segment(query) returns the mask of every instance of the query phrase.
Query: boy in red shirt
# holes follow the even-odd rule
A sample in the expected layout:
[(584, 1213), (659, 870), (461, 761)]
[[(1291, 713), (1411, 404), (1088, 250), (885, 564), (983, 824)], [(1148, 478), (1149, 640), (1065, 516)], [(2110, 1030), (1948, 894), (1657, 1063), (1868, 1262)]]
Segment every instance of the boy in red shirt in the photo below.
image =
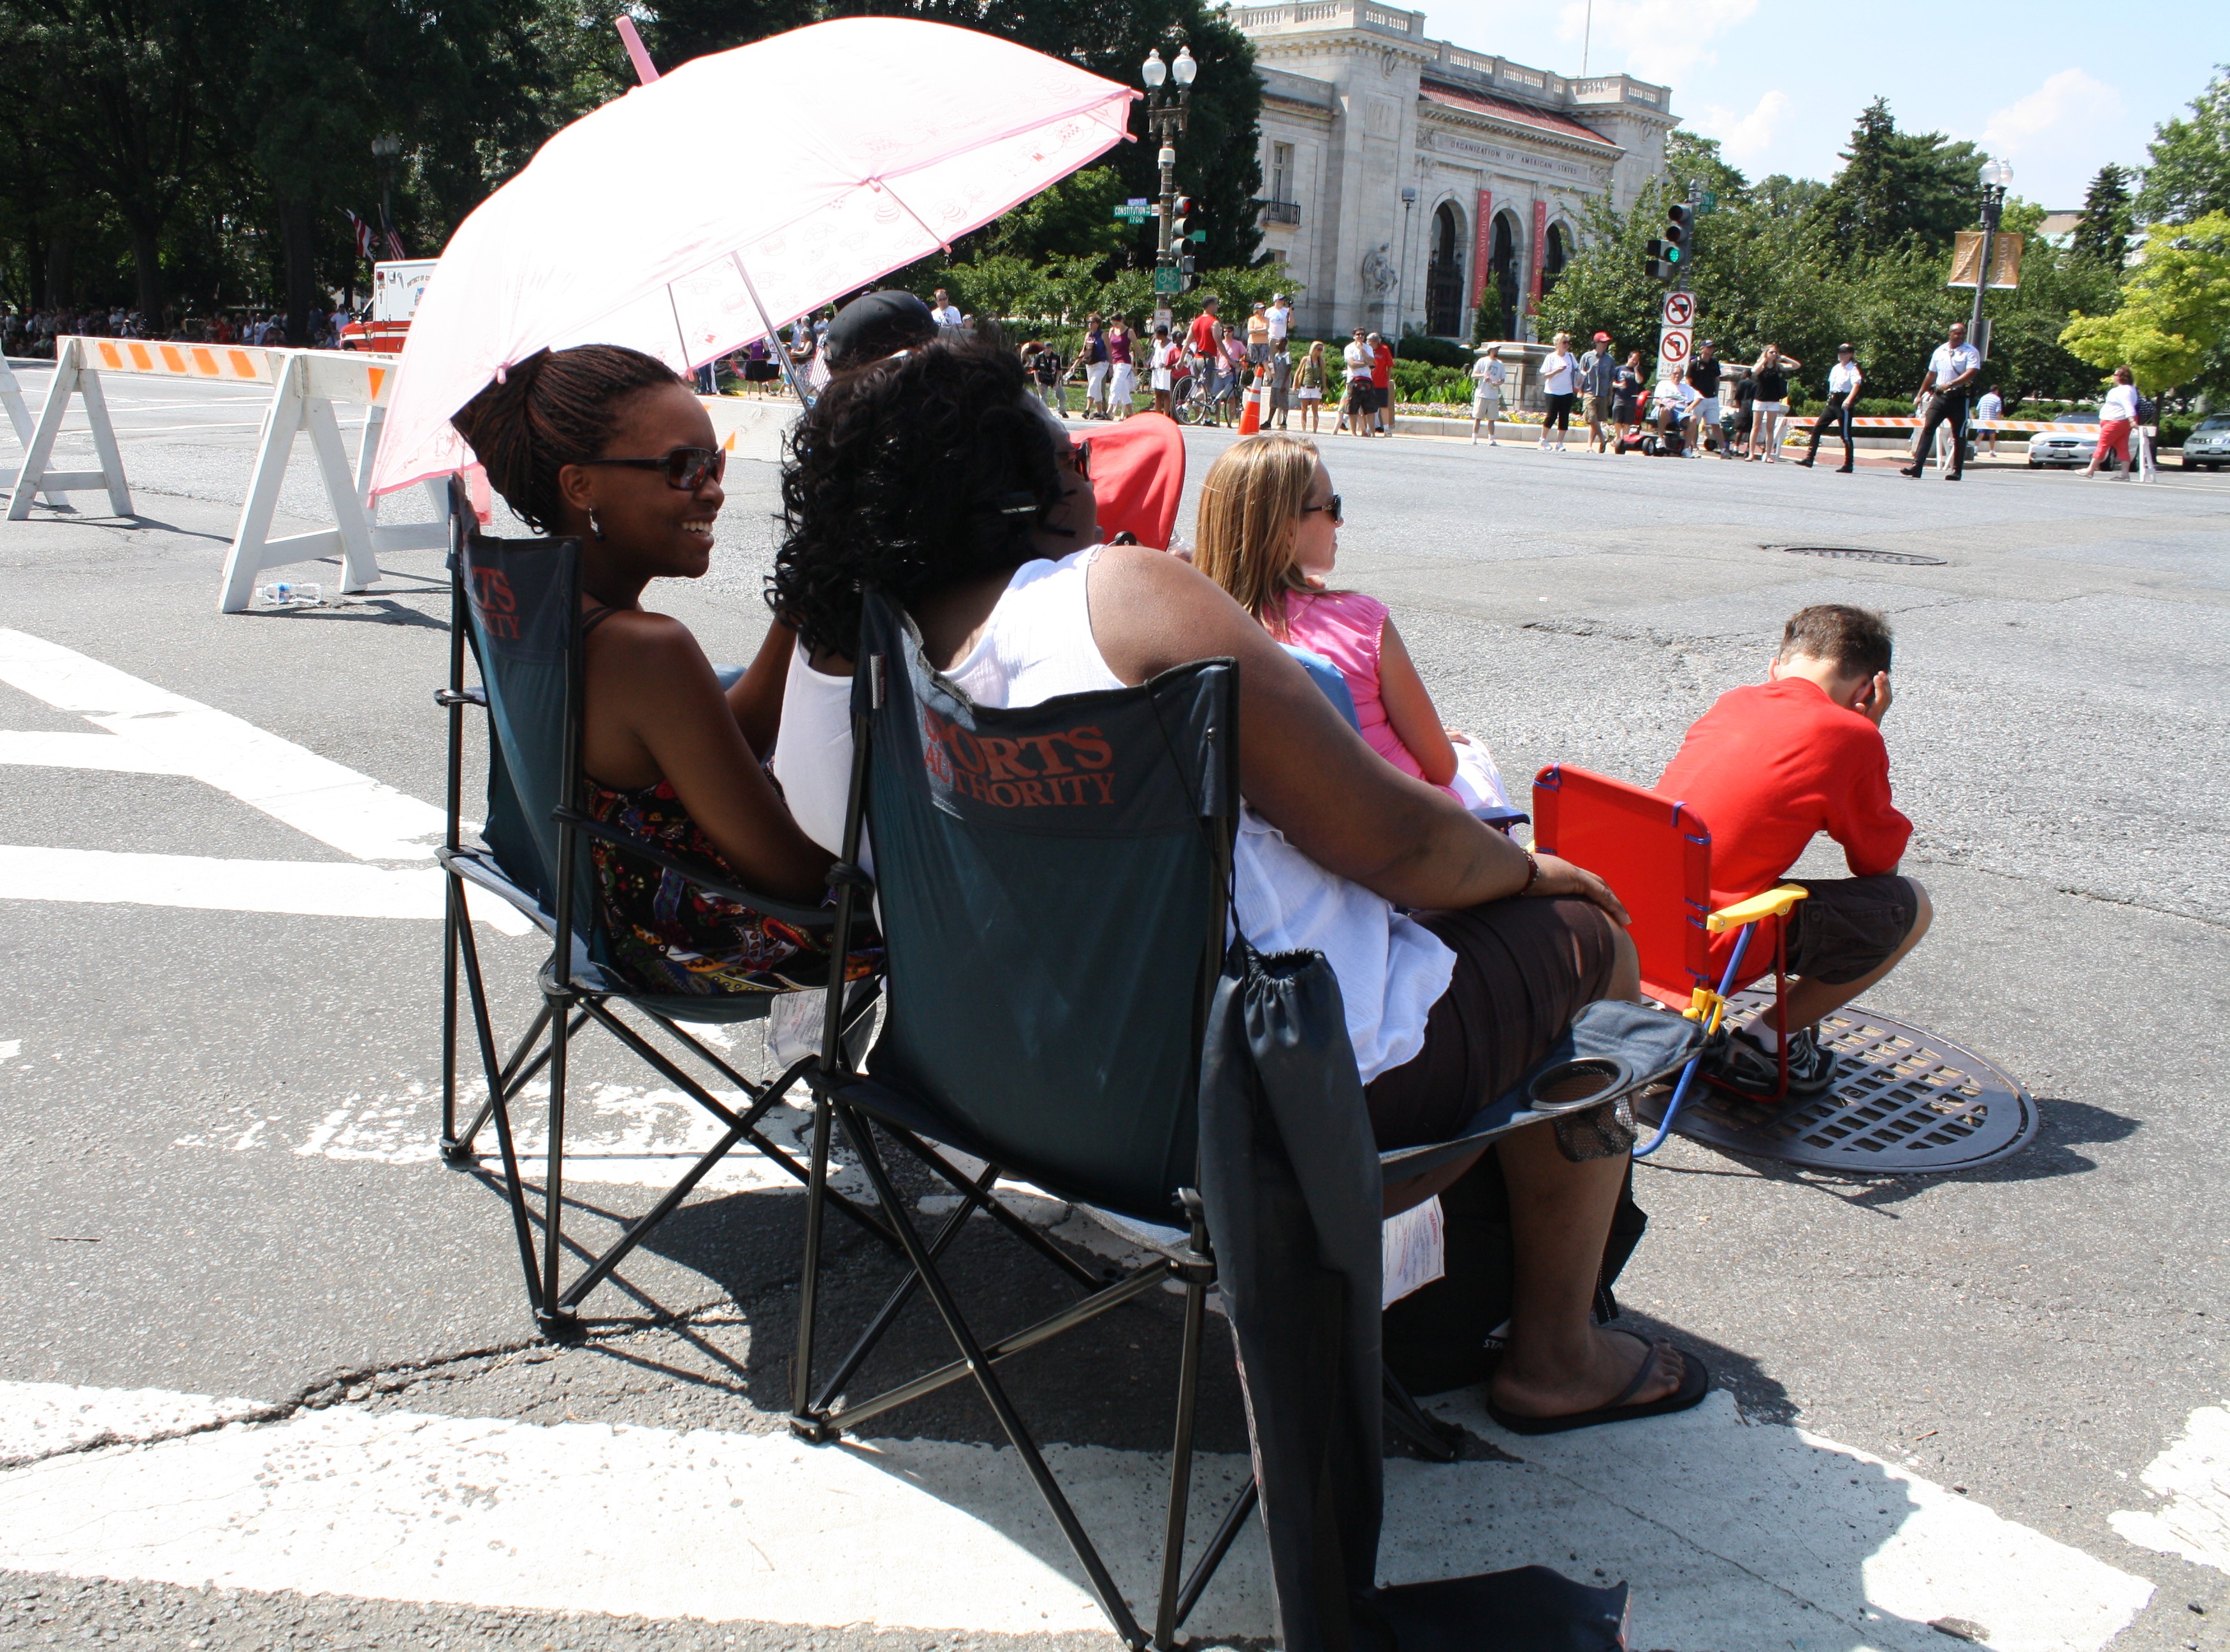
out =
[[(1803, 609), (1789, 620), (1766, 683), (1731, 690), (1692, 727), (1654, 790), (1686, 803), (1711, 831), (1712, 905), (1721, 907), (1779, 885), (1819, 831), (1841, 845), (1853, 877), (1795, 880), (1810, 893), (1787, 917), (1789, 1094), (1816, 1095), (1833, 1086), (1836, 1062), (1816, 1041), (1815, 1023), (1884, 978), (1924, 935), (1932, 913), (1924, 889), (1896, 872), (1912, 827), (1892, 803), (1887, 751), (1879, 727), (1891, 704), (1892, 632), (1881, 615), (1841, 603)], [(1711, 1069), (1716, 1081), (1742, 1094), (1770, 1097), (1779, 1085), (1779, 1040), (1770, 1012), (1728, 1040)], [(1773, 969), (1773, 920), (1756, 930), (1737, 987)], [(1736, 938), (1732, 932), (1712, 939), (1714, 978), (1727, 967)]]

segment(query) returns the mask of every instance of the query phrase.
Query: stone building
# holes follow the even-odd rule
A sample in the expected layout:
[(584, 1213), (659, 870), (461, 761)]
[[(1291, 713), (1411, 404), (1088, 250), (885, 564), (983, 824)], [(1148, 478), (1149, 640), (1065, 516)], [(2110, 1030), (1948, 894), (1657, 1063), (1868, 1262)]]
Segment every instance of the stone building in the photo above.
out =
[(1582, 203), (1607, 195), (1622, 210), (1663, 170), (1666, 133), (1676, 125), (1668, 89), (1620, 75), (1574, 80), (1426, 37), (1424, 14), (1358, 0), (1301, 0), (1298, 3), (1234, 7), (1232, 18), (1254, 42), (1263, 92), (1260, 123), (1264, 246), (1304, 288), (1296, 319), (1299, 332), (1324, 336), (1363, 325), (1397, 339), (1408, 326), (1453, 339), (1468, 337), (1490, 275), (1496, 286), (1488, 336), (1527, 338), (1531, 310), (1575, 249)]

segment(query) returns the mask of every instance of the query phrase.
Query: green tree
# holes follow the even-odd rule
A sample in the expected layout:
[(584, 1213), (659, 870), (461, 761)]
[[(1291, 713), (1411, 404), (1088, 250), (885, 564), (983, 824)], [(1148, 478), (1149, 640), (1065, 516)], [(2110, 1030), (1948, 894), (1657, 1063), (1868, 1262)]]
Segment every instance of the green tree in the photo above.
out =
[(2088, 188), (2080, 219), (2073, 233), (2073, 248), (2081, 256), (2118, 270), (2124, 263), (2134, 227), (2129, 171), (2110, 162), (2098, 169)]
[(819, 9), (812, 0), (659, 0), (645, 24), (646, 45), (660, 70), (669, 71), (697, 57), (744, 44), (817, 21)]
[(1911, 236), (1933, 250), (1949, 247), (1956, 230), (1975, 223), (1980, 203), (1979, 171), (1983, 157), (1972, 143), (1950, 140), (1941, 133), (1898, 132), (1885, 99), (1877, 97), (1859, 115), (1839, 172), (1813, 210), (1832, 245), (1847, 255), (1869, 255), (1884, 254)]
[(2158, 126), (2149, 147), (2149, 162), (2136, 205), (2143, 223), (2189, 223), (2209, 214), (2230, 210), (2230, 66), (2219, 66), (2214, 77), (2189, 106), (2190, 117), (2174, 119)]
[(2214, 211), (2183, 225), (2156, 224), (2148, 234), (2143, 260), (2121, 288), (2119, 307), (2109, 314), (2073, 316), (2060, 336), (2072, 354), (2099, 369), (2130, 365), (2141, 388), (2156, 394), (2205, 378), (2220, 381), (2230, 330), (2230, 212)]

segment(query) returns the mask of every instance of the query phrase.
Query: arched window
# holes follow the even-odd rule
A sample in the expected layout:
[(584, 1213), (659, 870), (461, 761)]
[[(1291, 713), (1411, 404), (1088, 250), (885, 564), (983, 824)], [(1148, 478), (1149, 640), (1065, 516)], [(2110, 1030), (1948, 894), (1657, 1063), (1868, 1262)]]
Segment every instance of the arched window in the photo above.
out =
[(1426, 331), (1437, 336), (1455, 337), (1460, 332), (1466, 288), (1463, 252), (1466, 238), (1460, 215), (1453, 203), (1443, 202), (1434, 215), (1426, 291)]
[(1524, 284), (1519, 273), (1518, 250), (1520, 232), (1513, 216), (1505, 212), (1495, 217), (1489, 271), (1496, 284), (1498, 309), (1493, 336), (1505, 340), (1517, 337), (1518, 313)]
[(1542, 262), (1542, 281), (1544, 296), (1553, 288), (1567, 264), (1571, 248), (1569, 230), (1563, 223), (1552, 223), (1547, 228)]

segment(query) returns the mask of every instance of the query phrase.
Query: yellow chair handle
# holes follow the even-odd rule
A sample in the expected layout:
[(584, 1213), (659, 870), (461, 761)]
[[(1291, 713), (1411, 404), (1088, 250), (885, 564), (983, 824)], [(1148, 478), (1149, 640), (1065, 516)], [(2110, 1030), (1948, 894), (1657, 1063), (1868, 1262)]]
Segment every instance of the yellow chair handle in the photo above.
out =
[(1784, 916), (1796, 902), (1808, 897), (1808, 891), (1800, 886), (1783, 885), (1711, 913), (1705, 922), (1708, 932), (1717, 934), (1749, 925), (1766, 918)]

